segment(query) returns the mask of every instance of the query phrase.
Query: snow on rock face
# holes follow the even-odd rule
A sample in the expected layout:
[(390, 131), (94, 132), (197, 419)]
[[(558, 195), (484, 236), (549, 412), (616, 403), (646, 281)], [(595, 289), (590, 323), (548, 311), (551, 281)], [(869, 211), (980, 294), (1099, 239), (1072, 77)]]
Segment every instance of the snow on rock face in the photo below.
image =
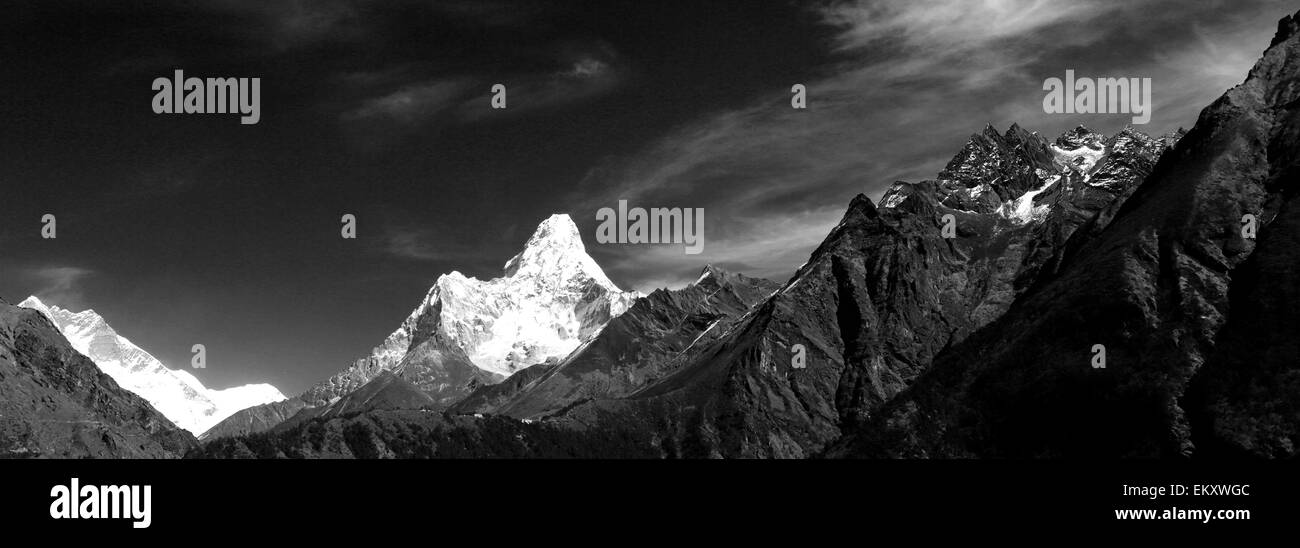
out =
[[(420, 318), (433, 311), (437, 312), (436, 334), (463, 350), (476, 367), (506, 377), (521, 368), (553, 358), (563, 358), (595, 333), (609, 320), (625, 311), (638, 296), (635, 292), (624, 292), (614, 285), (586, 252), (576, 225), (567, 215), (553, 215), (538, 226), (522, 251), (505, 264), (504, 276), (483, 281), (454, 272), (441, 276), (422, 303), (404, 323), (403, 328), (419, 324)], [(396, 358), (395, 349), (390, 346), (383, 351)], [(419, 344), (418, 335), (411, 342)]]
[(453, 272), (440, 276), (422, 300), (395, 331), (367, 357), (356, 361), (351, 367), (307, 392), (303, 399), (316, 405), (351, 392), (385, 371), (402, 369), (421, 389), (441, 397), (466, 389), (454, 385), (456, 373), (447, 370), (447, 363), (462, 354), (491, 381), (499, 381), (518, 370), (551, 359), (562, 359), (596, 334), (611, 319), (625, 312), (640, 295), (635, 292), (625, 292), (614, 285), (586, 252), (579, 232), (569, 215), (556, 214), (543, 221), (529, 239), (524, 249), (505, 264), (503, 276), (484, 281)]
[(505, 276), (486, 281), (466, 277), (456, 272), (441, 277), (431, 292), (429, 302), (439, 304), (439, 331), (447, 340), (463, 349), (477, 367), (505, 377), (521, 368), (553, 358), (563, 358), (594, 334), (609, 320), (625, 311), (639, 295), (633, 292), (624, 292), (614, 285), (586, 252), (576, 225), (567, 215), (553, 215), (540, 225), (529, 240), (524, 250), (505, 264)]
[(490, 372), (507, 376), (520, 368), (542, 362), (549, 358), (563, 358), (592, 336), (608, 321), (624, 312), (639, 295), (631, 292), (624, 292), (614, 285), (586, 252), (577, 228), (567, 215), (553, 215), (539, 226), (523, 250), (505, 265), (505, 276), (484, 282), (455, 273), (443, 277), (438, 283), (443, 333), (466, 351), (475, 365)]
[[(989, 126), (980, 134), (972, 135), (963, 150), (953, 158), (934, 182), (940, 203), (949, 209), (977, 214), (992, 214), (1018, 226), (1040, 223), (1058, 210), (1074, 210), (1080, 203), (1103, 199), (1099, 192), (1108, 196), (1124, 192), (1142, 179), (1149, 164), (1178, 139), (1177, 133), (1157, 141), (1130, 127), (1109, 138), (1083, 126), (1067, 131), (1051, 142), (1014, 125), (1002, 135)], [(880, 208), (899, 208), (919, 187), (910, 183), (896, 182), (881, 198)]]
[(1028, 192), (1016, 199), (1005, 202), (999, 210), (999, 214), (1018, 223), (1023, 224), (1043, 219), (1050, 210), (1050, 204), (1036, 204), (1034, 199), (1062, 178), (1059, 174), (1045, 178), (1043, 186)]
[(38, 310), (49, 318), (76, 350), (87, 357), (122, 387), (142, 397), (176, 425), (197, 435), (241, 409), (285, 399), (278, 389), (268, 384), (253, 384), (221, 390), (209, 390), (188, 371), (169, 369), (153, 356), (118, 334), (93, 310), (74, 312), (47, 305), (33, 296), (23, 301), (18, 306)]
[(1085, 182), (1089, 180), (1095, 167), (1108, 153), (1104, 136), (1094, 132), (1083, 126), (1079, 126), (1066, 132), (1056, 139), (1051, 148), (1054, 156), (1054, 162), (1063, 173), (1079, 173)]
[(1053, 146), (1053, 152), (1055, 153), (1057, 162), (1065, 169), (1076, 171), (1084, 176), (1085, 180), (1090, 177), (1090, 172), (1105, 154), (1105, 149), (1095, 149), (1088, 146), (1084, 146), (1071, 150)]

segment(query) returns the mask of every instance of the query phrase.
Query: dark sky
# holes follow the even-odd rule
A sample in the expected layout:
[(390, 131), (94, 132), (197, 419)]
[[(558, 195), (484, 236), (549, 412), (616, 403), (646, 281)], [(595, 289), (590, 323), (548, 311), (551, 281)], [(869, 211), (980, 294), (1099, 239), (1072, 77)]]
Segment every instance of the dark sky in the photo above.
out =
[[(454, 270), (481, 278), (495, 277), (543, 217), (565, 211), (580, 224), (590, 252), (622, 288), (646, 290), (689, 282), (707, 262), (783, 281), (808, 255), (859, 191), (876, 199), (892, 181), (929, 178), (986, 122), (1003, 129), (1014, 122), (1052, 136), (1081, 123), (1107, 133), (1123, 127), (1129, 115), (1050, 115), (1042, 112), (1042, 81), (1072, 68), (1082, 75), (1153, 78), (1155, 107), (1151, 123), (1138, 129), (1156, 134), (1191, 125), (1200, 109), (1242, 79), (1292, 5), (1278, 1), (850, 1), (796, 2), (512, 1), (218, 0), (205, 2), (19, 2), (6, 4), (0, 30), (0, 296), (14, 303), (32, 293), (66, 309), (94, 308), (120, 332), (173, 367), (188, 364), (192, 344), (206, 344), (209, 368), (194, 372), (212, 388), (266, 381), (293, 395), (363, 355), (396, 327), (439, 275)], [(706, 252), (685, 256), (680, 246), (597, 245), (594, 212), (621, 199), (648, 207), (704, 207)], [(261, 122), (242, 126), (235, 115), (154, 115), (151, 82), (176, 70), (198, 77), (261, 77)], [(791, 110), (788, 91), (795, 82), (809, 86), (809, 109)], [(339, 238), (339, 217), (346, 212), (358, 216), (358, 240)], [(489, 88), (505, 83), (510, 107), (491, 110)], [(40, 239), (40, 217), (57, 215), (58, 239)]]

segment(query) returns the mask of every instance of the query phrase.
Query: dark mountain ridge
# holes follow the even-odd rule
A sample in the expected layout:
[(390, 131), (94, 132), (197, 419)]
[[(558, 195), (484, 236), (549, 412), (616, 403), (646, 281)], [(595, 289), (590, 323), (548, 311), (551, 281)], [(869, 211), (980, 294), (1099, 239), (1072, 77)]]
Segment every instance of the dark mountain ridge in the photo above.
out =
[(142, 398), (121, 387), (88, 358), (75, 351), (49, 318), (35, 310), (16, 307), (0, 299), (0, 458), (177, 458), (198, 444), (192, 435), (174, 425)]
[[(1295, 370), (1294, 305), (1271, 300), (1295, 294), (1295, 207), (1300, 51), (1295, 18), (1289, 17), (1246, 81), (1205, 109), (1194, 127), (1105, 225), (1081, 234), (1068, 245), (1056, 271), (1027, 293), (1002, 319), (939, 357), (932, 370), (870, 421), (829, 451), (833, 456), (1016, 457), (1172, 457), (1197, 455), (1201, 446), (1216, 454), (1294, 456), (1292, 437), (1297, 429)], [(1257, 240), (1242, 236), (1243, 216), (1250, 213), (1260, 220)], [(1106, 368), (1091, 367), (1092, 347), (1105, 345)]]

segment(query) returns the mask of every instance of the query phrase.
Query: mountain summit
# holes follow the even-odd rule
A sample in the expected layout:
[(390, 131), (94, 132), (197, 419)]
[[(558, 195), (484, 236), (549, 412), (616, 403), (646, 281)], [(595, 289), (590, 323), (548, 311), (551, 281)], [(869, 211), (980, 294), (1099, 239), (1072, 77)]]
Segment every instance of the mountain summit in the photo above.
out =
[(606, 277), (602, 270), (587, 253), (577, 227), (568, 214), (555, 214), (542, 222), (527, 241), (525, 249), (507, 262), (504, 268), (504, 275), (509, 278), (521, 277), (532, 279), (550, 279), (569, 280), (588, 279), (607, 290), (618, 292), (618, 288)]
[(568, 215), (553, 215), (539, 225), (522, 251), (506, 263), (503, 276), (485, 281), (454, 272), (440, 276), (411, 314), (369, 357), (357, 362), (353, 367), (308, 392), (315, 403), (325, 403), (367, 383), (380, 371), (400, 368), (414, 378), (413, 382), (434, 393), (457, 393), (465, 387), (459, 382), (495, 383), (521, 368), (555, 358), (563, 358), (611, 319), (626, 310), (638, 295), (616, 288), (586, 251), (577, 228)]
[(122, 387), (142, 397), (176, 425), (197, 435), (239, 410), (286, 399), (274, 386), (267, 384), (252, 384), (221, 390), (210, 390), (187, 371), (169, 369), (153, 356), (117, 333), (99, 314), (92, 310), (74, 312), (47, 304), (32, 295), (17, 306), (39, 311), (53, 323), (76, 350), (87, 357)]
[(543, 220), (528, 240), (523, 250), (505, 264), (503, 276), (484, 281), (454, 271), (441, 276), (397, 329), (366, 357), (287, 403), (241, 414), (210, 435), (225, 435), (263, 429), (283, 420), (301, 407), (324, 407), (355, 391), (389, 370), (430, 395), (437, 405), (450, 405), (480, 386), (497, 383), (513, 373), (531, 365), (563, 359), (598, 333), (611, 319), (625, 312), (640, 295), (619, 289), (586, 252), (578, 229), (569, 215), (557, 214)]

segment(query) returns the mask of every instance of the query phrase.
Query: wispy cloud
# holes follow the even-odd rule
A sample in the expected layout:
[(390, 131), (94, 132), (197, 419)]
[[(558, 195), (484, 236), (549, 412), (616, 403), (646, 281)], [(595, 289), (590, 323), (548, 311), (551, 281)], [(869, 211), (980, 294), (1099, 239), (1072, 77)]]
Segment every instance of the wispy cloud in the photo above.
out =
[(365, 2), (358, 0), (288, 0), (276, 1), (254, 0), (215, 0), (206, 6), (217, 13), (234, 15), (246, 18), (259, 32), (249, 33), (278, 51), (282, 51), (322, 44), (356, 41), (368, 35), (375, 30), (363, 14), (362, 7)]
[(604, 62), (600, 60), (592, 58), (583, 58), (573, 64), (572, 68), (565, 72), (561, 73), (562, 76), (577, 78), (596, 78), (600, 77), (608, 72), (609, 66)]
[(586, 59), (576, 63), (567, 71), (542, 75), (518, 75), (501, 78), (499, 82), (507, 87), (508, 108), (499, 110), (487, 108), (490, 96), (486, 91), (478, 97), (469, 98), (459, 111), (461, 121), (476, 121), (488, 119), (499, 119), (530, 114), (539, 110), (586, 104), (594, 98), (614, 90), (623, 80), (622, 73), (601, 61)]
[(372, 245), (371, 251), (402, 261), (410, 261), (422, 263), (433, 263), (458, 269), (482, 269), (493, 273), (507, 258), (484, 256), (483, 245), (494, 245), (500, 242), (484, 241), (484, 235), (470, 232), (468, 228), (444, 227), (438, 231), (413, 222), (387, 222), (379, 229), (380, 233)]
[[(397, 66), (374, 71), (352, 72), (340, 76), (338, 80), (363, 91), (359, 104), (343, 112), (339, 118), (345, 123), (370, 129), (381, 128), (415, 129), (444, 124), (460, 124), (486, 120), (508, 119), (546, 109), (578, 105), (615, 90), (626, 80), (629, 70), (614, 49), (604, 42), (575, 46), (570, 44), (558, 48), (550, 62), (554, 70), (511, 71), (494, 75), (491, 70), (423, 77), (412, 66)], [(491, 109), (492, 87), (499, 83), (506, 87), (507, 109)]]
[[(819, 242), (839, 220), (843, 213), (843, 206), (805, 210), (766, 219), (724, 219), (725, 210), (705, 211), (706, 235), (702, 254), (686, 255), (681, 244), (636, 245), (622, 244), (596, 244), (588, 246), (588, 250), (610, 276), (629, 288), (648, 293), (658, 288), (677, 289), (695, 280), (704, 264), (710, 264), (728, 270), (783, 282), (793, 269), (802, 264), (809, 256), (808, 242)], [(711, 223), (722, 224), (723, 230), (712, 230)]]
[(464, 101), (464, 97), (470, 92), (473, 82), (466, 79), (452, 79), (421, 82), (404, 86), (396, 91), (364, 100), (361, 105), (344, 113), (341, 117), (344, 121), (379, 121), (392, 122), (402, 126), (426, 121), (449, 110)]
[(852, 50), (873, 47), (885, 42), (904, 48), (951, 51), (983, 49), (996, 42), (1009, 39), (1019, 40), (1052, 26), (1067, 23), (1081, 26), (1121, 8), (1126, 4), (1096, 0), (886, 0), (882, 1), (839, 1), (824, 5), (820, 11), (827, 23), (843, 29), (835, 42), (840, 50)]
[(431, 231), (405, 228), (390, 228), (383, 233), (383, 250), (390, 255), (403, 259), (422, 261), (445, 260), (452, 258), (451, 254), (447, 253), (445, 244), (436, 243)]
[(33, 293), (37, 297), (50, 304), (56, 304), (61, 307), (78, 310), (85, 305), (82, 282), (86, 278), (91, 276), (95, 273), (89, 269), (73, 266), (40, 266), (26, 269), (23, 273), (34, 282), (37, 288)]
[[(1051, 135), (1083, 122), (1101, 131), (1116, 131), (1130, 116), (1084, 118), (1044, 114), (1042, 107), (1042, 80), (1075, 69), (1116, 76), (1153, 78), (1156, 87), (1154, 121), (1143, 129), (1157, 134), (1192, 124), (1196, 112), (1242, 78), (1271, 36), (1277, 18), (1287, 12), (1278, 1), (1257, 1), (1265, 15), (1245, 8), (1234, 11), (1252, 15), (1229, 18), (1216, 15), (1217, 5), (1193, 6), (1161, 0), (1114, 2), (1095, 0), (866, 0), (822, 3), (816, 9), (821, 21), (836, 32), (827, 46), (837, 58), (807, 82), (808, 109), (792, 110), (787, 89), (775, 90), (731, 109), (709, 115), (660, 139), (632, 157), (614, 159), (590, 172), (572, 199), (591, 212), (625, 198), (642, 206), (703, 207), (708, 211), (710, 244), (697, 260), (749, 265), (759, 274), (781, 279), (797, 268), (841, 215), (846, 204), (858, 192), (877, 199), (893, 181), (931, 178), (971, 135), (990, 122), (1003, 129), (1013, 123)], [(618, 260), (633, 280), (652, 275), (635, 273), (670, 257), (629, 245)]]

